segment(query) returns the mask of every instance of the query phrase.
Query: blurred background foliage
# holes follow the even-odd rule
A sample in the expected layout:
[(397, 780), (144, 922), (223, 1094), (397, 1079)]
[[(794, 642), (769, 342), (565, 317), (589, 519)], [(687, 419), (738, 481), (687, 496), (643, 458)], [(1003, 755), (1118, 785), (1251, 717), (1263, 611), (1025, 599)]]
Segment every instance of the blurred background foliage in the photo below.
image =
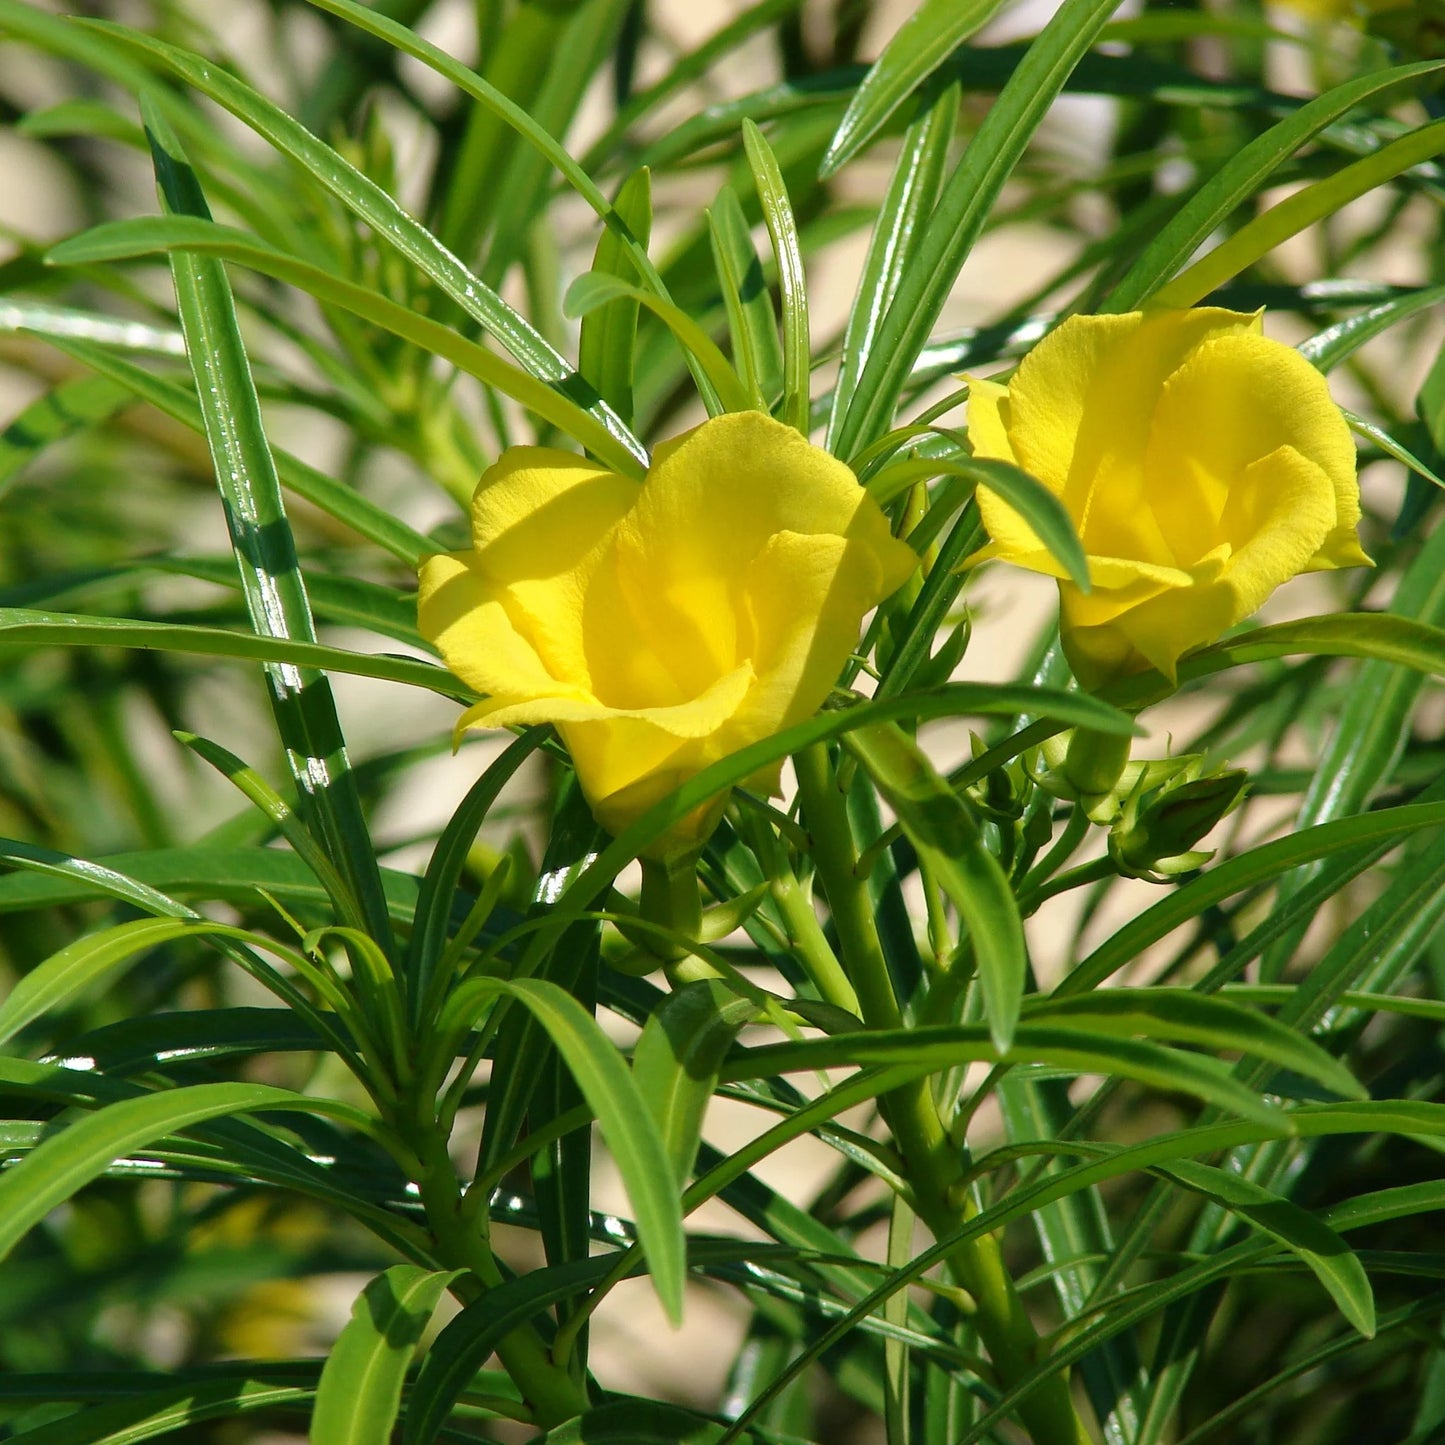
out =
[[(566, 288), (607, 251), (594, 215), (533, 146), (449, 81), (324, 5), (295, 0), (102, 0), (72, 7), (0, 0), (0, 381), (0, 606), (249, 630), (169, 279), (154, 258), (47, 265), (51, 246), (102, 222), (156, 214), (155, 182), (134, 94), (143, 87), (181, 140), (216, 219), (473, 342), (485, 328), (308, 165), (197, 94), (215, 74), (239, 76), (411, 213), (566, 358), (580, 354)], [(826, 418), (856, 278), (897, 157), (926, 123), (948, 127), (917, 183), (936, 190), (1053, 7), (923, 4), (913, 24), (918, 54), (859, 126), (858, 89), (907, 9), (860, 0), (770, 0), (711, 8), (662, 0), (378, 0), (372, 12), (416, 30), (523, 109), (607, 195), (650, 187), (651, 255), (676, 304), (725, 344), (730, 320), (715, 254), (728, 253), (771, 401), (781, 394), (776, 269), (740, 124), (763, 126), (787, 186), (811, 283), (815, 414)], [(1302, 187), (1445, 113), (1423, 64), (1445, 56), (1445, 18), (1434, 3), (1329, 14), (1237, 4), (1143, 3), (1110, 19), (1005, 187), (961, 287), (901, 390), (909, 416), (957, 389), (956, 372), (1018, 357), (1056, 311), (1099, 306), (1190, 190), (1314, 93), (1402, 64), (1422, 69), (1342, 117), (1269, 175), (1269, 187)], [(317, 1371), (361, 1283), (399, 1258), (391, 1244), (338, 1209), (250, 1183), (200, 1147), (121, 1161), (24, 1236), (0, 1287), (0, 1421), (21, 1441), (140, 1439), (105, 1403), (177, 1382), (221, 1406), (180, 1420), (187, 1441), (279, 1440), (304, 1434)], [(280, 829), (172, 734), (219, 738), (275, 785), (288, 769), (254, 666), (160, 650), (7, 642), (0, 651), (0, 827), (11, 859), (92, 858), (224, 921), (289, 940), (333, 917), (319, 887), (278, 848)], [(229, 272), (323, 641), (425, 655), (411, 609), (416, 556), (463, 542), (463, 506), (480, 471), (512, 442), (559, 442), (559, 429), (332, 297), (240, 265)], [(1154, 1380), (1146, 1411), (1110, 1434), (1119, 1441), (1406, 1442), (1445, 1441), (1440, 1222), (1416, 1196), (1350, 1237), (1374, 1275), (1381, 1329), (1368, 1343), (1328, 1310), (1316, 1281), (1263, 1255), (1148, 1318), (1137, 1340)], [(1254, 265), (1211, 299), (1242, 310), (1268, 304), (1281, 336), (1381, 334), (1339, 360), (1337, 395), (1362, 417), (1366, 543), (1378, 568), (1315, 585), (1316, 609), (1390, 603), (1427, 624), (1445, 621), (1445, 541), (1437, 527), (1445, 446), (1445, 365), (1439, 363), (1442, 171), (1426, 160)], [(1350, 987), (1421, 1000), (1417, 1015), (1333, 1000), (1314, 1034), (1382, 1098), (1442, 1102), (1445, 977), (1443, 845), (1426, 830), (1366, 870), (1261, 880), (1185, 919), (1153, 966), (1165, 980), (1193, 982), (1275, 915), (1257, 985), (1283, 988), (1351, 944)], [(1228, 853), (1306, 825), (1439, 795), (1442, 758), (1439, 689), (1386, 663), (1268, 661), (1160, 713), (1177, 749), (1246, 764), (1251, 795), (1213, 840)], [(356, 1083), (301, 1025), (286, 1033), (260, 987), (204, 938), (176, 937), (26, 1025), (9, 1046), (17, 1058), (88, 1059), (100, 1075), (149, 1087), (243, 1079), (364, 1102)], [(694, 1327), (674, 1341), (650, 1315), (598, 1317), (593, 1360), (607, 1385), (734, 1417), (850, 1303), (831, 1267), (779, 1262), (777, 1274), (732, 1264), (692, 1293)], [(336, 690), (387, 890), (406, 916), (431, 839), (494, 746), (474, 743), (448, 762), (449, 703), (369, 680), (340, 679)], [(765, 1238), (879, 1255), (887, 1198), (845, 1148), (730, 1200)], [(881, 1441), (892, 1402), (884, 1333), (855, 1330), (753, 1417), (767, 1440)], [(464, 860), (468, 895), (495, 879), (503, 910), (526, 910), (573, 796), (562, 763), (544, 749), (519, 771)], [(1361, 1134), (1319, 1140), (1271, 1177), (1306, 1209), (1439, 1184), (1440, 1137)], [(0, 875), (0, 977), (8, 987), (69, 942), (142, 914), (63, 873), (26, 868)], [(641, 438), (662, 438), (701, 418), (694, 381), (665, 321), (619, 300), (608, 316), (637, 327), (636, 368), (618, 380), (597, 331), (581, 340), (581, 371)], [(1120, 1252), (1079, 1259), (1138, 1289), (1213, 1248), (1197, 1197), (1131, 1176), (1096, 1197)], [(1009, 606), (985, 578), (939, 611), (940, 655), (963, 676), (1060, 678), (1043, 610)], [(1039, 913), (1036, 950), (1054, 975), (1156, 896), (1113, 875)], [(1196, 1119), (1196, 1102), (1126, 1083), (1100, 1092), (1072, 1127), (1127, 1144)], [(293, 1126), (343, 1186), (406, 1211), (394, 1163), (321, 1119)], [(921, 1383), (899, 1442), (962, 1439), (972, 1397)], [(1010, 1258), (1046, 1322), (1071, 1311), (1047, 1286), (1057, 1234), (1012, 1229)], [(20, 1158), (70, 1100), (17, 1088), (7, 1100), (0, 1147)], [(948, 1293), (913, 1298), (937, 1358), (966, 1375), (972, 1348)], [(517, 1261), (539, 1258), (529, 1180), (519, 1171), (495, 1208), (513, 1211)], [(110, 28), (73, 23), (63, 8), (207, 58), (214, 71), (169, 67)], [(453, 1417), (448, 1438), (515, 1438), (480, 1404)], [(975, 798), (1003, 836), (1018, 812), (1001, 772)], [(1083, 1097), (1044, 1078), (1030, 1107), (1066, 1115)], [(623, 982), (609, 1002), (636, 1019), (652, 995)], [(756, 941), (731, 946), (739, 964), (787, 965)], [(958, 15), (995, 9), (996, 25), (970, 40)], [(965, 736), (940, 738), (943, 764), (966, 760)], [(1263, 190), (1224, 223), (1234, 231), (1264, 205)], [(460, 1115), (475, 1148), (477, 1086)]]

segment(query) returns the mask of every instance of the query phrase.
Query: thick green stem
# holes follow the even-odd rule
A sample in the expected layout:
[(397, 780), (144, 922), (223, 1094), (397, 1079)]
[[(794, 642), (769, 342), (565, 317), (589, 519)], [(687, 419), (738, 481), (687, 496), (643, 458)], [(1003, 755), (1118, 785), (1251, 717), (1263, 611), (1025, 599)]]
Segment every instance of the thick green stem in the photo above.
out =
[[(872, 1028), (898, 1028), (902, 1021), (877, 929), (865, 878), (860, 877), (844, 799), (838, 789), (823, 745), (817, 745), (796, 756), (795, 765), (814, 857), (842, 949), (844, 964), (860, 1001), (865, 1022)], [(946, 1132), (927, 1080), (920, 1080), (883, 1095), (879, 1104), (904, 1158), (920, 1215), (937, 1238), (945, 1238), (977, 1215), (978, 1208), (962, 1181), (962, 1163)], [(998, 1238), (990, 1234), (961, 1243), (949, 1258), (950, 1270), (977, 1304), (973, 1322), (1005, 1387), (1031, 1373), (1042, 1358), (1040, 1340), (1005, 1267)], [(1036, 1445), (1089, 1445), (1090, 1437), (1073, 1406), (1066, 1372), (1062, 1370), (1035, 1389), (1018, 1410)]]
[(676, 942), (655, 931), (639, 932), (638, 943), (663, 962), (671, 962), (689, 956), (682, 940), (695, 942), (701, 934), (702, 910), (697, 867), (698, 855), (694, 852), (683, 857), (660, 860), (645, 858), (641, 860), (642, 882), (639, 904), (640, 917), (677, 935)]
[[(462, 1215), (459, 1183), (442, 1138), (433, 1132), (423, 1153), (424, 1169), (420, 1182), (421, 1194), (439, 1260), (448, 1267), (466, 1269), (477, 1283), (459, 1293), (476, 1296), (505, 1282), (485, 1239), (476, 1226)], [(512, 1330), (497, 1345), (497, 1355), (539, 1424), (550, 1429), (585, 1412), (589, 1404), (584, 1387), (553, 1361), (539, 1337), (529, 1325)]]
[(1084, 728), (1076, 728), (1069, 740), (1062, 768), (1064, 779), (1085, 799), (1106, 795), (1116, 786), (1129, 759), (1133, 737), (1103, 733)]

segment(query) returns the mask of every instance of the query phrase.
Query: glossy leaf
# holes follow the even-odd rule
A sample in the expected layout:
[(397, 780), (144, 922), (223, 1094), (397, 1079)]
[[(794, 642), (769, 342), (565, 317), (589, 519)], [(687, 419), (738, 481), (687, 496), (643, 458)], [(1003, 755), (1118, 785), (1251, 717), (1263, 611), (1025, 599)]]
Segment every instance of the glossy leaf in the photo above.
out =
[(846, 738), (847, 746), (858, 756), (936, 881), (959, 911), (967, 927), (985, 1003), (991, 1039), (1001, 1055), (1009, 1050), (1019, 1013), (1029, 961), (1018, 906), (1001, 866), (985, 846), (968, 805), (947, 786), (915, 743), (895, 724), (854, 730)]
[(403, 1383), (414, 1353), (442, 1295), (459, 1272), (433, 1271), (397, 1264), (367, 1283), (352, 1308), (351, 1316), (327, 1358), (318, 1383), (309, 1436), (312, 1445), (389, 1445), (401, 1402)]
[(752, 1000), (741, 998), (720, 980), (705, 979), (689, 984), (669, 996), (647, 1022), (634, 1049), (631, 1071), (667, 1152), (678, 1188), (686, 1184), (697, 1154), (705, 1112), (716, 1091), (719, 1067), (741, 1028), (757, 1019), (759, 1008)]
[(1005, 0), (924, 0), (894, 34), (857, 89), (822, 162), (820, 173), (826, 177), (836, 172), (869, 143), (899, 106), (963, 43), (985, 25), (1002, 6)]

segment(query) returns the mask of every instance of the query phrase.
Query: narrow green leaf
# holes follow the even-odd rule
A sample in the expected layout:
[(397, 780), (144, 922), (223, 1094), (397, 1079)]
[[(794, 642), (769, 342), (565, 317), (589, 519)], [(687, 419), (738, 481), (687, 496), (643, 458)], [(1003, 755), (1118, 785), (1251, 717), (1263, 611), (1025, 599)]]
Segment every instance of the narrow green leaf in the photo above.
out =
[(0, 1259), (5, 1259), (20, 1240), (52, 1210), (105, 1171), (113, 1161), (169, 1135), (227, 1115), (256, 1110), (285, 1109), (313, 1110), (320, 1103), (285, 1090), (257, 1084), (220, 1083), (189, 1086), (113, 1103), (65, 1127), (0, 1176)]
[[(1180, 681), (1190, 681), (1248, 663), (1295, 655), (1358, 657), (1399, 665), (1432, 676), (1445, 676), (1445, 629), (1382, 613), (1344, 613), (1249, 629), (1185, 656), (1177, 666)], [(1176, 689), (1156, 674), (1143, 674), (1101, 689), (1109, 701), (1136, 711), (1173, 694)]]
[[(626, 423), (633, 425), (633, 376), (639, 303), (633, 298), (620, 297), (583, 317), (578, 345), (579, 371)], [(651, 233), (652, 215), (650, 173), (640, 168), (623, 183), (612, 205), (640, 245), (646, 246)], [(613, 231), (605, 230), (598, 240), (592, 264), (592, 274), (612, 276), (631, 282), (637, 274), (630, 252)]]
[[(315, 643), (314, 625), (230, 287), (221, 264), (213, 259), (177, 253), (170, 258), (177, 303), (221, 497), (253, 629), (257, 634)], [(375, 856), (326, 675), (267, 665), (273, 716), (296, 781), (303, 821), (345, 883), (346, 892), (381, 948), (389, 947), (391, 932)], [(209, 212), (196, 178), (159, 111), (146, 100), (142, 105), (161, 197), (167, 210), (209, 222)]]
[(1377, 424), (1347, 409), (1341, 408), (1351, 429), (1394, 459), (1400, 462), (1410, 471), (1439, 487), (1445, 488), (1445, 480), (1413, 452)]
[(742, 127), (744, 145), (777, 263), (781, 298), (783, 354), (783, 390), (781, 418), (807, 436), (811, 429), (810, 365), (811, 347), (806, 281), (796, 221), (779, 163), (763, 134), (751, 120), (744, 120)]
[(201, 920), (178, 918), (143, 918), (122, 923), (69, 944), (34, 967), (19, 980), (0, 1004), (0, 1043), (8, 1042), (23, 1028), (53, 1010), (61, 1007), (139, 955), (181, 937), (212, 933), (246, 936), (242, 931)]
[(1181, 665), (1181, 675), (1202, 676), (1217, 670), (1216, 661), (1228, 666), (1298, 653), (1371, 658), (1407, 667), (1435, 677), (1445, 676), (1445, 629), (1405, 618), (1375, 613), (1343, 613), (1262, 627), (1226, 640), (1191, 656)]
[[(906, 134), (876, 221), (845, 330), (840, 365), (829, 412), (828, 445), (832, 447), (885, 311), (904, 279), (928, 217), (935, 204), (958, 117), (960, 88), (952, 83), (932, 97)], [(922, 13), (922, 9), (902, 27), (906, 31)]]
[(1228, 1066), (1208, 1056), (1139, 1039), (1118, 1037), (1086, 1028), (1024, 1022), (1017, 1024), (1009, 1050), (997, 1050), (985, 1025), (925, 1026), (893, 1031), (871, 1030), (796, 1042), (734, 1049), (720, 1071), (724, 1082), (835, 1067), (874, 1066), (879, 1070), (858, 1085), (863, 1098), (873, 1097), (904, 1082), (970, 1062), (1045, 1063), (1070, 1072), (1116, 1074), (1165, 1091), (1182, 1090), (1254, 1123), (1269, 1123), (1277, 1136), (1290, 1134), (1292, 1117), (1231, 1076)]
[(1411, 168), (1445, 150), (1445, 121), (1437, 121), (1399, 138), (1323, 180), (1311, 184), (1263, 212), (1151, 296), (1151, 307), (1190, 307), (1257, 262), (1278, 245), (1361, 196), (1379, 188)]
[(1133, 987), (1119, 990), (1097, 990), (1086, 994), (1030, 1000), (1025, 1015), (1030, 1022), (1076, 1023), (1104, 1033), (1142, 1034), (1151, 1038), (1198, 1045), (1217, 1053), (1243, 1053), (1297, 1073), (1347, 1098), (1367, 1098), (1367, 1092), (1345, 1066), (1299, 1031), (1296, 1020), (1282, 1021), (1251, 1010), (1233, 1008), (1226, 1000), (1187, 989), (1155, 987)]
[(1441, 72), (1445, 62), (1434, 61), (1371, 72), (1334, 87), (1300, 107), (1232, 155), (1202, 183), (1146, 247), (1109, 295), (1104, 310), (1132, 311), (1193, 255), (1214, 230), (1240, 205), (1258, 193), (1275, 170), (1304, 144), (1357, 107), (1386, 99), (1391, 93)]
[(719, 979), (693, 981), (669, 995), (645, 1025), (633, 1052), (632, 1073), (671, 1162), (674, 1180), (679, 1188), (686, 1184), (697, 1155), (705, 1112), (715, 1093), (719, 1067), (741, 1028), (757, 1019), (760, 1009), (752, 1001), (740, 997)]
[[(258, 92), (199, 57), (159, 39), (103, 21), (85, 21), (117, 42), (153, 59), (227, 109), (284, 153), (291, 156), (370, 226), (372, 230), (427, 275), (447, 295), (513, 354), (531, 376), (553, 387), (575, 386), (576, 372), (520, 314), (506, 304), (378, 186)], [(597, 426), (608, 434), (615, 449), (625, 450), (638, 462), (645, 460), (645, 451), (615, 414), (594, 396), (582, 400), (582, 408)]]
[(721, 350), (699, 325), (676, 305), (618, 277), (594, 272), (580, 275), (569, 288), (564, 303), (564, 313), (574, 317), (583, 317), (622, 298), (644, 306), (662, 320), (699, 369), (704, 402), (713, 416), (722, 411), (749, 410), (751, 398)]
[[(722, 226), (710, 210), (706, 215), (709, 245), (727, 320), (733, 364), (753, 409), (765, 412), (769, 410), (761, 382), (759, 360), (754, 350), (742, 294), (744, 282), (741, 272), (746, 263), (729, 244)], [(725, 187), (721, 194), (734, 195), (730, 188)]]
[(1000, 192), (1065, 81), (1116, 8), (1116, 0), (1064, 0), (1012, 73), (969, 143), (958, 166), (946, 180), (906, 278), (887, 309), (836, 440), (836, 454), (848, 459), (886, 430), (913, 367), (928, 340), (963, 265), (993, 211)]
[(378, 293), (335, 276), (243, 232), (190, 218), (172, 217), (105, 223), (56, 245), (46, 259), (56, 265), (85, 264), (180, 250), (210, 254), (245, 266), (297, 287), (320, 301), (348, 311), (448, 361), (552, 423), (623, 474), (642, 476), (646, 454), (637, 443), (625, 445), (568, 391), (575, 392), (585, 404), (587, 388), (578, 386), (571, 371), (559, 382), (542, 381), (441, 324)]
[[(762, 265), (751, 238), (750, 229), (736, 191), (729, 185), (724, 185), (708, 215), (709, 236), (728, 311), (734, 358), (747, 386), (755, 388), (759, 409), (770, 412), (782, 393), (783, 360), (776, 315)], [(740, 310), (735, 317), (731, 309), (734, 297)]]
[(636, 1082), (613, 1044), (602, 1033), (595, 1019), (566, 992), (543, 979), (519, 979), (503, 986), (505, 991), (525, 1004), (547, 1032), (597, 1118), (623, 1180), (635, 1216), (639, 1238), (658, 1297), (671, 1320), (681, 1319), (686, 1266), (681, 1208), (668, 1155)]
[(1326, 374), (1367, 342), (1420, 311), (1445, 301), (1445, 286), (1423, 287), (1378, 303), (1341, 321), (1306, 339), (1297, 348), (1321, 373)]
[(207, 1421), (225, 1421), (263, 1411), (303, 1411), (314, 1395), (315, 1386), (258, 1378), (213, 1380), (160, 1390), (140, 1390), (130, 1399), (89, 1405), (59, 1420), (19, 1431), (9, 1437), (10, 1445), (125, 1445), (202, 1428)]
[[(97, 860), (79, 858), (0, 838), (0, 860), (27, 870), (0, 877), (0, 913), (63, 906), (99, 898), (119, 898), (157, 916), (200, 918), (169, 893), (201, 900), (227, 901), (249, 908), (263, 904), (268, 893), (289, 904), (326, 906), (326, 895), (312, 873), (290, 851), (263, 847), (211, 847), (204, 845), (109, 855)], [(399, 923), (409, 924), (418, 892), (415, 876), (384, 869), (383, 878), (392, 912)]]
[(351, 1316), (321, 1370), (309, 1435), (312, 1445), (389, 1445), (401, 1402), (402, 1386), (413, 1355), (443, 1293), (460, 1272), (437, 1272), (401, 1264), (385, 1270), (366, 1285), (352, 1307)]
[(95, 377), (66, 381), (28, 405), (0, 431), (0, 496), (4, 495), (15, 477), (50, 446), (104, 421), (131, 401), (127, 391), (104, 378)]
[(329, 1048), (329, 1042), (288, 1009), (276, 1007), (237, 1006), (140, 1015), (96, 1028), (64, 1041), (63, 1056), (93, 1060), (94, 1073), (122, 1079), (138, 1073), (164, 1072), (166, 1067), (211, 1059), (239, 1058), (274, 1053), (313, 1052)]
[(185, 624), (158, 623), (0, 607), (0, 647), (19, 645), (58, 646), (118, 646), (289, 665), (370, 677), (418, 686), (453, 697), (472, 699), (470, 691), (441, 666), (390, 654), (360, 654), (316, 643), (230, 631), (226, 629)]
[(992, 1039), (1000, 1054), (1009, 1050), (1027, 976), (1027, 950), (1017, 903), (997, 859), (988, 851), (968, 806), (957, 796), (897, 724), (856, 729), (846, 737), (846, 745), (859, 757), (919, 854), (920, 860), (957, 908), (968, 929)]
[(1006, 0), (924, 0), (894, 34), (857, 89), (820, 165), (820, 177), (830, 177), (870, 142), (898, 108), (962, 43), (982, 28), (1003, 5)]
[(1066, 997), (1092, 989), (1180, 925), (1236, 893), (1269, 882), (1294, 867), (1320, 859), (1347, 848), (1380, 840), (1401, 841), (1416, 831), (1445, 825), (1445, 803), (1432, 803), (1377, 810), (1365, 816), (1333, 820), (1257, 847), (1220, 863), (1134, 918), (1079, 964), (1056, 988), (1055, 997)]

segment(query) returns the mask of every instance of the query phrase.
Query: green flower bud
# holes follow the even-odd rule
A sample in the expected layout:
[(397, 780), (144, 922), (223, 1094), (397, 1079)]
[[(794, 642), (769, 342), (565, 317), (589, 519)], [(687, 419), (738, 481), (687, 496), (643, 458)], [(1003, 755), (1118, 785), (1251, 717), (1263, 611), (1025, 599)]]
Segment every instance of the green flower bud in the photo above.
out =
[(1194, 846), (1243, 800), (1249, 778), (1242, 769), (1229, 769), (1204, 777), (1197, 776), (1200, 760), (1196, 758), (1169, 780), (1150, 790), (1144, 776), (1127, 799), (1109, 834), (1108, 850), (1121, 874), (1160, 882), (1201, 866), (1214, 855), (1210, 851), (1196, 851)]

